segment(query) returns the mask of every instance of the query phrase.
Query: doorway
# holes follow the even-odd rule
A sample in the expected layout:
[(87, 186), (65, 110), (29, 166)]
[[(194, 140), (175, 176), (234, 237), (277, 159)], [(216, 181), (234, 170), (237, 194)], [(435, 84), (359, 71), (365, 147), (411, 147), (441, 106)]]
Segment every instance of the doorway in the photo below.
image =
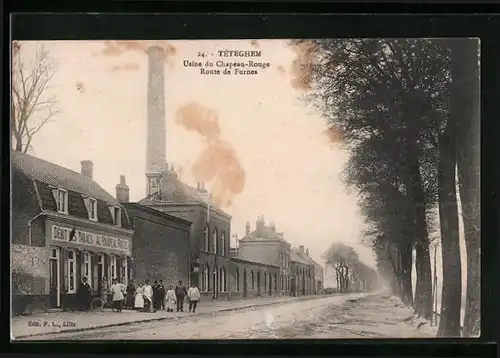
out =
[(60, 248), (51, 248), (51, 255), (49, 259), (49, 304), (50, 308), (56, 308), (60, 307)]

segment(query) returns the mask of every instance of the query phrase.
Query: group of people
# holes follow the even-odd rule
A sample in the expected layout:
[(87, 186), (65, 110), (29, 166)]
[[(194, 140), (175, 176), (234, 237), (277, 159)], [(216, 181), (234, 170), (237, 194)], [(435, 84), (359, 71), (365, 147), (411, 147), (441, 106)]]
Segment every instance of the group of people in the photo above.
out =
[[(117, 279), (112, 279), (112, 285), (108, 288), (106, 277), (101, 280), (100, 295), (103, 303), (109, 305), (114, 310), (121, 313), (126, 293), (124, 284), (120, 283)], [(78, 300), (80, 309), (85, 311), (91, 309), (92, 295), (92, 291), (90, 286), (86, 277), (83, 277), (77, 291)]]
[[(155, 312), (158, 310), (165, 310), (172, 313), (174, 309), (178, 312), (184, 312), (184, 302), (187, 296), (189, 304), (189, 311), (195, 313), (200, 297), (199, 290), (194, 283), (188, 290), (180, 280), (177, 286), (170, 285), (166, 291), (162, 280), (154, 282), (152, 286), (147, 279), (144, 284), (140, 283), (136, 289), (133, 282), (129, 283), (127, 290), (129, 299), (127, 303), (128, 308), (133, 308), (140, 311), (151, 312)], [(132, 307), (132, 297), (135, 297), (134, 301)]]
[[(165, 310), (168, 312), (174, 312), (174, 308), (177, 312), (184, 312), (184, 302), (187, 297), (189, 305), (189, 312), (195, 312), (200, 298), (200, 291), (194, 283), (187, 289), (180, 280), (177, 286), (170, 285), (166, 290), (162, 280), (154, 281), (151, 286), (148, 279), (136, 287), (133, 281), (130, 281), (127, 286), (115, 279), (112, 280), (112, 285), (108, 288), (106, 277), (101, 280), (101, 288), (100, 292), (102, 301), (116, 311), (121, 312), (123, 308), (130, 309), (134, 309), (141, 312), (155, 312), (158, 310)], [(80, 305), (83, 310), (89, 310), (92, 298), (91, 289), (86, 277), (84, 277), (77, 291), (79, 298)]]

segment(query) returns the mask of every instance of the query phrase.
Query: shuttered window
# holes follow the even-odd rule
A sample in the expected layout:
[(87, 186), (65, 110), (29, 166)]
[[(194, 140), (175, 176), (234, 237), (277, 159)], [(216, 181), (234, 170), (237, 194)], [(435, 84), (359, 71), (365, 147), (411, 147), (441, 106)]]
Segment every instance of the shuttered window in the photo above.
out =
[(97, 291), (99, 287), (98, 267), (98, 257), (100, 257), (96, 254), (91, 254), (90, 257), (92, 270), (91, 268), (92, 274), (91, 282), (91, 287), (93, 291)]
[(77, 275), (76, 268), (77, 267), (76, 260), (76, 252), (73, 250), (68, 250), (67, 253), (67, 276), (66, 274), (68, 284), (67, 285), (67, 289), (68, 293), (75, 293), (76, 291), (76, 279)]
[(68, 281), (69, 283), (68, 276), (68, 264), (67, 266), (68, 253), (66, 249), (65, 248), (61, 248), (61, 254), (62, 266), (61, 264), (62, 270), (62, 278), (63, 276), (62, 284), (62, 288), (63, 292), (67, 292), (68, 290)]

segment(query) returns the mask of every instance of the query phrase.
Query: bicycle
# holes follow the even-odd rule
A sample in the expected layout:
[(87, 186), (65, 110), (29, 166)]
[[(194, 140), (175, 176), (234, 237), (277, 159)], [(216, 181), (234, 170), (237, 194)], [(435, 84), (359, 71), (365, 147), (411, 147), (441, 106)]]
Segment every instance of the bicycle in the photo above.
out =
[(101, 311), (105, 308), (109, 308), (109, 303), (104, 301), (102, 298), (98, 297), (96, 297), (91, 301), (90, 308), (91, 311)]

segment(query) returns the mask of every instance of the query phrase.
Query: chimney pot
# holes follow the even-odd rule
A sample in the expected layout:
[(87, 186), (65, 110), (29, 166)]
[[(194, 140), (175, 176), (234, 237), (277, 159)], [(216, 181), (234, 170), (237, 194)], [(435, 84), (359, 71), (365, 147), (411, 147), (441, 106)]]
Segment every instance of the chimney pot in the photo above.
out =
[(299, 248), (300, 253), (304, 253), (304, 246), (302, 245), (300, 245)]
[(81, 161), (81, 173), (82, 175), (87, 177), (90, 179), (92, 179), (93, 175), (93, 162), (89, 160), (85, 160)]
[(124, 175), (120, 175), (120, 185), (126, 185), (126, 180)]

